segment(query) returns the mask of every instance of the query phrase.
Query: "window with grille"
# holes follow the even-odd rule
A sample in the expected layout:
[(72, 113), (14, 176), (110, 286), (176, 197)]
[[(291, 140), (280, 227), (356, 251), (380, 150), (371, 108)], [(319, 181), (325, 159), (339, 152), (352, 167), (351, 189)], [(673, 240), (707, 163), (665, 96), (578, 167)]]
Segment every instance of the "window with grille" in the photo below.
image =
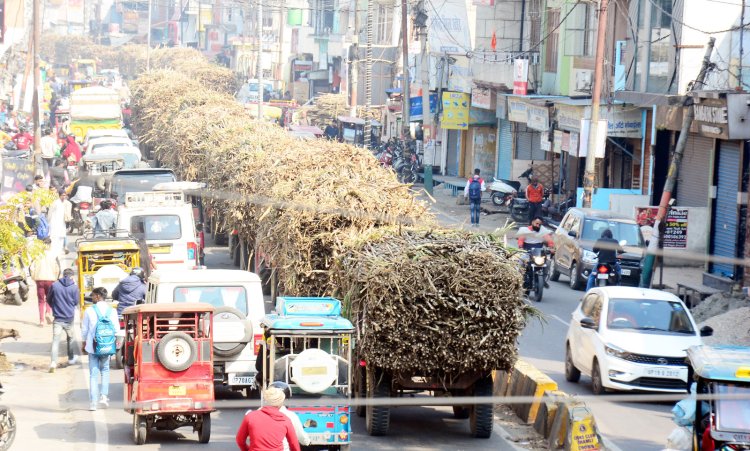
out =
[(559, 35), (560, 13), (560, 8), (550, 9), (547, 12), (546, 30), (547, 40), (545, 48), (545, 72), (556, 72), (558, 64), (558, 49)]

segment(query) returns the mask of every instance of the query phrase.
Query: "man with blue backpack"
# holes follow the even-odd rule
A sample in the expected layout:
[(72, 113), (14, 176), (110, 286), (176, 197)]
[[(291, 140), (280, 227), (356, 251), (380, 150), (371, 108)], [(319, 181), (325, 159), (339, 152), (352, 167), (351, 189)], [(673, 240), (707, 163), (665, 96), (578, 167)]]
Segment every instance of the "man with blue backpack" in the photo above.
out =
[(475, 168), (473, 177), (468, 180), (464, 192), (464, 197), (469, 199), (470, 203), (471, 219), (472, 227), (479, 227), (479, 217), (481, 209), (481, 202), (482, 192), (486, 190), (484, 181), (480, 176), (480, 168)]
[(89, 410), (96, 411), (98, 404), (108, 407), (110, 357), (116, 353), (116, 337), (119, 330), (119, 322), (116, 310), (109, 305), (105, 300), (107, 296), (107, 290), (101, 286), (92, 290), (91, 297), (94, 304), (86, 310), (82, 324), (83, 351), (88, 355), (90, 384), (90, 403)]

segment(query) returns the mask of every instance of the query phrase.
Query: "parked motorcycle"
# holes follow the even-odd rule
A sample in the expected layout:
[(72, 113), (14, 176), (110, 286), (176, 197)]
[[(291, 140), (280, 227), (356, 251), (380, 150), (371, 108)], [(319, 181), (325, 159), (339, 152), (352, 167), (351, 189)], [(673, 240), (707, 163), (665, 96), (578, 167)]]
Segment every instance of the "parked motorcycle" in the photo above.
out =
[[(16, 419), (8, 406), (0, 405), (0, 451), (5, 451), (11, 448), (12, 445), (15, 438), (17, 427)], [(14, 329), (0, 329), (0, 339), (11, 337), (17, 339), (19, 336), (18, 332)], [(0, 396), (5, 392), (1, 383), (0, 383)]]
[(399, 171), (399, 178), (402, 183), (412, 183), (416, 182), (421, 164), (417, 155), (416, 152), (412, 152), (409, 157), (408, 162), (401, 167)]
[(510, 208), (514, 198), (518, 195), (518, 190), (503, 180), (493, 178), (493, 181), (489, 184), (489, 189), (491, 193), (491, 197), (492, 203), (496, 206)]
[(68, 232), (72, 234), (77, 232), (77, 234), (82, 235), (85, 229), (85, 225), (92, 208), (92, 204), (89, 202), (81, 202), (73, 205), (72, 212), (72, 218), (69, 224)]
[(549, 251), (545, 248), (535, 248), (528, 251), (528, 259), (526, 265), (524, 284), (527, 296), (532, 300), (539, 303), (542, 299), (546, 279)]
[(19, 268), (17, 264), (14, 263), (4, 269), (3, 274), (3, 282), (4, 286), (2, 289), (3, 303), (19, 306), (28, 300), (29, 286), (26, 276), (26, 272), (23, 268)]

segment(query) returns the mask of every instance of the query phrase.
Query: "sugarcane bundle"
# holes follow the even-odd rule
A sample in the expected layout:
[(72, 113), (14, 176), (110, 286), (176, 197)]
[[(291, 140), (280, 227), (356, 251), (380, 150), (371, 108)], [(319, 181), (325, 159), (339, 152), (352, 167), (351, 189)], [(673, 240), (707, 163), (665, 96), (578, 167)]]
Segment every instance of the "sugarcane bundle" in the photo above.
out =
[(351, 109), (348, 103), (348, 97), (344, 94), (321, 94), (315, 98), (314, 103), (302, 108), (302, 112), (305, 116), (309, 124), (323, 128), (328, 125), (334, 123), (339, 116), (349, 116)]
[(358, 331), (357, 346), (360, 356), (370, 363), (403, 375), (461, 374), (465, 372), (512, 368), (516, 357), (516, 343), (529, 315), (535, 312), (524, 302), (521, 268), (513, 251), (504, 247), (499, 236), (488, 234), (474, 234), (458, 231), (402, 229), (385, 228), (354, 236), (339, 248), (341, 254), (335, 268), (334, 280), (348, 312)]

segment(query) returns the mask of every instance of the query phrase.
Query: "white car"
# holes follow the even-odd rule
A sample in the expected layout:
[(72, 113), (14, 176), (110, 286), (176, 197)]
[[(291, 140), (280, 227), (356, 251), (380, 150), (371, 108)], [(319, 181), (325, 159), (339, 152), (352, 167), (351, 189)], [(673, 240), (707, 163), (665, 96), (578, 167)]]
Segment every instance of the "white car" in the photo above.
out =
[(711, 328), (705, 327), (699, 331), (691, 314), (682, 301), (671, 293), (644, 288), (612, 286), (592, 289), (585, 294), (572, 316), (566, 339), (565, 376), (569, 382), (578, 382), (582, 373), (591, 377), (593, 394), (603, 394), (606, 390), (676, 392), (682, 393), (686, 392), (688, 369), (685, 361), (687, 348), (702, 344), (701, 336), (711, 335)]
[(256, 274), (241, 270), (206, 269), (186, 270), (170, 270), (157, 270), (150, 275), (148, 281), (146, 303), (199, 302), (211, 304), (215, 307), (213, 344), (214, 350), (214, 381), (237, 391), (243, 390), (249, 398), (256, 389), (256, 360), (263, 338), (260, 322), (265, 314), (265, 310), (260, 278)]
[(89, 131), (88, 131), (84, 139), (82, 147), (85, 150), (87, 150), (90, 142), (100, 138), (111, 137), (116, 137), (130, 139), (127, 131), (123, 129), (94, 129)]

